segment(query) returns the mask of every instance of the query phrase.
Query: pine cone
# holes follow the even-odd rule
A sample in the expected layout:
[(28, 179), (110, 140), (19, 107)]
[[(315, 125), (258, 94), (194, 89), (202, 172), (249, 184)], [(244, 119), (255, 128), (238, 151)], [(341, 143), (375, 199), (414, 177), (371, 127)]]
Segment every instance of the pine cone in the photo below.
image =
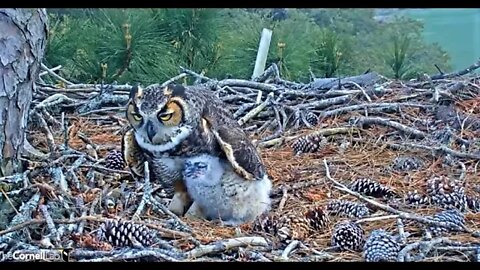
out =
[(332, 200), (328, 203), (327, 208), (327, 210), (329, 214), (333, 215), (344, 216), (351, 218), (361, 218), (369, 215), (371, 213), (366, 205), (362, 203), (358, 203), (350, 201), (344, 200)]
[(117, 150), (111, 150), (107, 155), (104, 162), (106, 168), (117, 170), (124, 170), (125, 168), (125, 163), (124, 161), (122, 152)]
[(149, 246), (152, 244), (154, 236), (150, 231), (145, 225), (139, 225), (129, 221), (109, 220), (102, 224), (100, 232), (101, 233), (100, 238), (107, 241), (114, 246), (119, 246), (144, 247)]
[(430, 202), (430, 198), (427, 196), (421, 194), (416, 190), (412, 191), (414, 192), (410, 191), (408, 192), (405, 198), (405, 202), (408, 204), (418, 205), (423, 204), (429, 204)]
[(419, 159), (415, 157), (398, 157), (394, 159), (393, 164), (393, 169), (400, 171), (409, 171), (416, 170), (422, 167), (423, 166), (423, 162)]
[(305, 116), (306, 121), (311, 125), (314, 126), (316, 126), (318, 122), (318, 117), (312, 112), (307, 112)]
[(392, 262), (397, 261), (397, 257), (400, 250), (400, 245), (393, 236), (389, 233), (382, 229), (379, 229), (372, 232), (366, 241), (364, 247), (364, 251), (363, 256), (366, 262)]
[[(465, 224), (465, 219), (462, 213), (456, 209), (452, 209), (448, 210), (445, 210), (436, 214), (433, 216), (433, 220), (440, 222), (449, 222), (461, 227)], [(439, 236), (443, 234), (443, 233), (450, 232), (458, 231), (458, 228), (452, 227), (453, 228), (448, 228), (437, 226), (431, 226), (427, 229), (432, 233), (433, 236)]]
[(466, 202), (468, 206), (469, 209), (474, 213), (480, 212), (480, 200), (477, 198), (469, 196), (466, 197)]
[(269, 234), (273, 235), (277, 237), (282, 241), (286, 241), (294, 239), (302, 239), (309, 235), (310, 230), (309, 225), (309, 221), (305, 218), (301, 216), (297, 215), (293, 213), (289, 213), (280, 216), (274, 215), (265, 215), (260, 217), (255, 220), (253, 226), (253, 230), (257, 232), (265, 232)]
[(318, 207), (313, 209), (309, 210), (305, 213), (305, 217), (308, 221), (309, 227), (310, 225), (311, 230), (315, 231), (319, 231), (326, 227), (329, 222), (329, 218), (325, 211), (322, 208)]
[(309, 220), (302, 216), (293, 213), (289, 214), (283, 215), (280, 219), (278, 226), (277, 234), (282, 241), (291, 240), (303, 240), (309, 235), (311, 231), (309, 225)]
[(350, 189), (353, 191), (361, 193), (367, 196), (370, 196), (378, 198), (383, 197), (391, 197), (395, 196), (395, 192), (391, 189), (388, 187), (381, 184), (374, 180), (367, 178), (359, 178), (355, 180), (350, 184)]
[(316, 133), (312, 133), (301, 137), (297, 139), (293, 142), (291, 146), (295, 153), (295, 154), (308, 153), (312, 153), (318, 151), (327, 145), (327, 140), (324, 136), (315, 134)]
[(278, 226), (278, 219), (272, 215), (262, 215), (256, 219), (253, 224), (253, 231), (258, 232), (264, 232), (273, 235), (277, 234)]
[(345, 221), (337, 224), (334, 228), (331, 239), (331, 246), (338, 246), (342, 250), (352, 250), (357, 251), (361, 249), (364, 243), (364, 230), (357, 224), (353, 222), (349, 221)]
[(431, 203), (446, 209), (458, 209), (461, 211), (465, 210), (467, 203), (464, 188), (454, 181), (442, 176), (443, 177), (433, 177), (427, 181), (427, 193), (431, 198)]
[(443, 194), (453, 192), (454, 188), (459, 187), (458, 183), (447, 178), (447, 177), (442, 176), (436, 177), (438, 176), (434, 176), (427, 181), (427, 188), (426, 188), (428, 195), (433, 196), (437, 195), (438, 194)]

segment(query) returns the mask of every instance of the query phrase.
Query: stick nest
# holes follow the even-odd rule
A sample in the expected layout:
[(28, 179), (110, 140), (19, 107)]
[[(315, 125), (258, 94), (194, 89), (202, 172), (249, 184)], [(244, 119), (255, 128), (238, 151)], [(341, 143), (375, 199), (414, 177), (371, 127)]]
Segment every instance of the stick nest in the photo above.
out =
[[(55, 253), (55, 248), (68, 248), (71, 261), (365, 261), (363, 246), (355, 250), (345, 250), (331, 245), (335, 226), (343, 222), (353, 222), (363, 229), (365, 241), (374, 230), (384, 230), (398, 243), (400, 251), (388, 256), (399, 261), (477, 261), (479, 256), (478, 229), (480, 222), (477, 208), (480, 188), (480, 87), (476, 76), (444, 78), (448, 76), (409, 81), (393, 81), (374, 73), (345, 78), (317, 79), (306, 85), (282, 80), (274, 64), (258, 79), (250, 81), (235, 79), (213, 80), (186, 69), (171, 81), (192, 76), (216, 93), (248, 133), (260, 152), (273, 183), (272, 210), (252, 223), (233, 228), (209, 221), (193, 220), (173, 215), (165, 207), (169, 201), (154, 181), (135, 181), (115, 153), (120, 150), (121, 137), (128, 125), (123, 115), (130, 85), (90, 85), (86, 84), (38, 85), (32, 104), (24, 156), (26, 171), (17, 175), (0, 178), (1, 192), (0, 250), (7, 254), (17, 251), (33, 250)], [(361, 205), (368, 215), (350, 215), (343, 210), (327, 211), (333, 200), (342, 200)], [(433, 216), (448, 209), (457, 209), (464, 217), (464, 224), (437, 223)], [(112, 235), (121, 232), (114, 242), (101, 235), (102, 228), (114, 224)], [(429, 185), (433, 178), (446, 179), (433, 190)], [(442, 236), (433, 235), (428, 228), (444, 227)], [(408, 196), (414, 193), (426, 199), (414, 204)], [(154, 240), (140, 241), (144, 235), (152, 236)], [(263, 226), (253, 226), (266, 218)]]

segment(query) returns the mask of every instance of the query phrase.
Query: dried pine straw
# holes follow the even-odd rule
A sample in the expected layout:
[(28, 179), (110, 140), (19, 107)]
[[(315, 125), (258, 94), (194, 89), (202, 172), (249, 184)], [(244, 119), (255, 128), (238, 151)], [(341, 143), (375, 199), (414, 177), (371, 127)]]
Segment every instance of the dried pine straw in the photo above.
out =
[[(363, 145), (357, 145), (341, 153), (337, 145), (332, 144), (319, 152), (295, 155), (288, 144), (279, 148), (264, 149), (260, 151), (273, 182), (274, 189), (278, 189), (283, 185), (325, 179), (325, 172), (322, 161), (324, 157), (331, 161), (332, 177), (344, 183), (348, 183), (356, 177), (369, 177), (389, 186), (401, 195), (405, 195), (407, 190), (418, 189), (430, 175), (449, 175), (449, 171), (442, 168), (440, 159), (427, 157), (424, 153), (416, 151), (404, 152), (395, 151), (366, 140)], [(334, 189), (325, 183), (291, 191), (284, 210), (279, 215), (292, 212), (302, 212), (313, 207), (326, 205), (329, 199), (336, 198), (359, 201)], [(121, 127), (115, 129), (110, 126), (99, 127), (92, 121), (85, 118), (80, 118), (71, 123), (75, 127), (79, 127), (76, 132), (81, 132), (88, 136), (95, 145), (117, 145), (117, 150), (121, 135), (119, 131)], [(221, 227), (211, 222), (184, 219), (195, 232), (192, 236), (204, 244), (238, 236), (235, 228)], [(395, 174), (382, 174), (382, 169), (389, 165), (392, 159), (400, 154), (421, 157), (426, 163), (426, 170), (412, 172), (405, 175)], [(346, 218), (333, 218), (327, 228), (308, 237), (303, 242), (320, 251), (330, 246), (330, 237), (335, 223)], [(371, 222), (361, 223), (366, 232), (378, 229), (384, 229), (395, 232), (396, 228), (396, 219), (390, 219)], [(362, 260), (360, 252), (336, 252), (334, 261), (351, 261)], [(480, 218), (475, 213), (466, 214), (467, 226), (474, 230), (479, 230)], [(466, 242), (478, 241), (468, 233), (452, 235), (451, 240)], [(81, 151), (85, 149), (85, 143), (71, 133), (70, 141), (73, 148)], [(418, 228), (418, 223), (407, 221), (404, 228), (412, 234), (421, 234), (422, 230)], [(470, 172), (465, 179), (471, 184), (479, 184), (479, 178)], [(417, 213), (424, 215), (434, 214), (437, 210), (433, 209), (417, 209)], [(252, 228), (251, 224), (247, 224), (240, 228), (241, 234), (249, 234)], [(368, 138), (375, 138), (374, 133), (386, 132), (380, 128), (375, 128), (368, 133), (372, 133)], [(306, 134), (310, 130), (300, 130), (297, 132)], [(84, 201), (91, 202), (92, 198)], [(105, 157), (106, 152), (100, 155)]]
[[(322, 79), (305, 85), (282, 80), (272, 65), (262, 80), (257, 82), (232, 79), (219, 81), (203, 77), (190, 70), (181, 71), (200, 79), (228, 104), (258, 148), (273, 184), (271, 216), (279, 222), (285, 217), (296, 216), (300, 225), (292, 223), (291, 232), (298, 233), (298, 242), (282, 239), (281, 233), (257, 230), (252, 222), (236, 228), (224, 227), (221, 223), (177, 217), (164, 210), (169, 199), (163, 197), (155, 179), (134, 180), (117, 155), (117, 168), (110, 168), (106, 158), (121, 150), (121, 137), (128, 126), (123, 108), (128, 97), (129, 86), (115, 85), (102, 89), (97, 85), (76, 85), (66, 89), (50, 86), (41, 86), (32, 103), (33, 113), (46, 121), (32, 121), (26, 137), (35, 150), (25, 154), (26, 173), (0, 179), (3, 198), (0, 205), (0, 250), (6, 254), (27, 249), (49, 250), (68, 247), (73, 248), (69, 258), (76, 261), (201, 261), (364, 261), (363, 251), (338, 251), (331, 246), (332, 233), (337, 222), (348, 220), (358, 223), (364, 229), (366, 239), (373, 230), (381, 229), (407, 238), (400, 248), (422, 241), (430, 241), (425, 231), (425, 219), (442, 211), (438, 205), (411, 206), (404, 202), (407, 192), (417, 190), (424, 195), (429, 178), (442, 176), (463, 181), (466, 195), (473, 198), (479, 198), (480, 186), (480, 141), (480, 90), (477, 77), (445, 78), (434, 81), (392, 81), (370, 74), (349, 78), (353, 80), (360, 79), (356, 84), (348, 84), (348, 78), (332, 85)], [(415, 249), (404, 259), (420, 261), (475, 261), (475, 252), (470, 250), (472, 245), (479, 246), (480, 216), (469, 209), (465, 214), (465, 227), (463, 232), (450, 232), (443, 236), (449, 240), (435, 245), (425, 254)], [(371, 215), (360, 218), (351, 218), (329, 215), (325, 227), (302, 234), (302, 225), (308, 225), (304, 218), (307, 211), (326, 208), (332, 198), (362, 203), (371, 198), (377, 206), (367, 204)], [(143, 245), (141, 239), (127, 247), (113, 247), (112, 241), (97, 237), (101, 224), (108, 220), (118, 218), (147, 227), (155, 236), (152, 246)], [(370, 178), (394, 191), (397, 196), (391, 199), (352, 195), (333, 181), (348, 186), (356, 178)], [(269, 91), (275, 95), (261, 112), (245, 120), (256, 104), (241, 101), (247, 96), (256, 96), (260, 89), (264, 91), (263, 100)], [(318, 131), (324, 138), (315, 152), (296, 153), (298, 142)], [(421, 161), (421, 168), (402, 171), (393, 167), (394, 160), (400, 157), (413, 157)], [(400, 234), (396, 213), (379, 210), (378, 205), (389, 205), (406, 217), (402, 219), (404, 234)], [(92, 92), (89, 103), (76, 92), (88, 93), (87, 88)], [(309, 124), (305, 116), (314, 114), (320, 120)], [(453, 133), (449, 142), (441, 142), (441, 137), (449, 132)], [(61, 102), (49, 105), (55, 95)], [(437, 101), (433, 90), (441, 92)], [(77, 104), (72, 105), (67, 99), (73, 99)], [(331, 179), (327, 177), (326, 162)], [(34, 109), (41, 105), (45, 110)], [(455, 250), (459, 244), (463, 250)], [(452, 87), (461, 84), (459, 89)]]

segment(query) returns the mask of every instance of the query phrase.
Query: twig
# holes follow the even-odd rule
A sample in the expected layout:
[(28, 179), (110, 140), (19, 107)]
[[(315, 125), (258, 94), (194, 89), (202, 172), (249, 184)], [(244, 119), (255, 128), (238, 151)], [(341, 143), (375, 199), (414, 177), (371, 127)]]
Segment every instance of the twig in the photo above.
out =
[(375, 124), (382, 125), (394, 128), (400, 131), (401, 131), (407, 135), (413, 135), (414, 137), (423, 138), (427, 135), (423, 132), (418, 130), (399, 123), (394, 121), (378, 117), (358, 117), (360, 118), (356, 118), (356, 125), (359, 126)]
[[(89, 210), (85, 207), (84, 206), (84, 202), (82, 197), (81, 196), (77, 196), (76, 199), (76, 206), (78, 209), (82, 209), (82, 212), (81, 217), (83, 217), (87, 216), (87, 210)], [(84, 227), (86, 223), (85, 219), (78, 224), (77, 231), (77, 233), (82, 234), (83, 232)], [(72, 217), (71, 219), (73, 219)]]
[(69, 85), (73, 85), (73, 83), (63, 78), (47, 67), (45, 64), (41, 63), (41, 68), (48, 72), (48, 74), (52, 75), (55, 78)]
[(284, 187), (286, 186), (282, 187), (282, 197), (280, 202), (279, 205), (277, 212), (281, 212), (283, 209), (287, 200), (288, 196), (288, 191), (286, 187)]
[[(98, 169), (96, 170), (103, 171), (111, 173), (126, 174), (130, 174), (130, 172), (128, 171), (112, 169), (97, 165), (80, 165), (80, 167), (89, 168)], [(87, 156), (88, 159), (88, 157), (92, 158), (89, 156)]]
[(241, 87), (246, 87), (261, 90), (267, 92), (272, 92), (276, 93), (280, 90), (276, 85), (268, 84), (257, 82), (245, 80), (237, 79), (224, 79), (226, 80), (219, 81), (218, 84), (221, 87), (228, 86), (232, 87), (236, 86)]
[(60, 234), (59, 234), (57, 229), (56, 228), (52, 218), (49, 213), (46, 205), (43, 204), (39, 206), (39, 208), (40, 210), (45, 219), (47, 226), (50, 231), (50, 233), (54, 235), (55, 237), (55, 239), (54, 239), (57, 245), (60, 243)]
[(246, 114), (245, 116), (238, 120), (238, 124), (242, 126), (245, 123), (249, 120), (257, 115), (270, 104), (273, 97), (273, 93), (270, 93), (267, 97), (265, 101), (264, 101), (259, 105)]
[(407, 240), (406, 241), (407, 236), (404, 229), (404, 225), (402, 219), (398, 218), (397, 221), (397, 225), (399, 237), (399, 241), (401, 244), (405, 244)]
[(461, 173), (459, 177), (459, 181), (464, 181), (466, 176), (467, 170), (465, 164), (462, 162), (458, 162), (461, 168)]
[(186, 253), (186, 258), (192, 259), (203, 256), (207, 254), (222, 252), (231, 249), (240, 247), (253, 246), (262, 246), (264, 247), (269, 245), (263, 237), (238, 237), (240, 238), (235, 238), (218, 241), (214, 243), (207, 245), (203, 245), (196, 248)]
[[(410, 244), (406, 246), (398, 253), (397, 259), (400, 263), (401, 262), (409, 261), (409, 253), (413, 250), (422, 246), (430, 246), (430, 247), (434, 245), (450, 241), (446, 238), (437, 238), (432, 240), (426, 241), (421, 241)], [(426, 256), (426, 252), (421, 252), (425, 253)]]
[(480, 68), (480, 60), (479, 60), (470, 66), (462, 70), (456, 72), (448, 73), (442, 73), (435, 75), (431, 76), (432, 81), (433, 80), (436, 80), (448, 78), (456, 77), (464, 75), (469, 73), (479, 68)]
[(317, 109), (323, 109), (327, 107), (335, 105), (342, 104), (349, 102), (351, 99), (350, 95), (346, 95), (337, 97), (329, 98), (328, 98), (321, 100), (308, 103), (300, 104), (293, 106), (292, 107), (293, 110)]
[(35, 112), (34, 114), (36, 117), (41, 130), (45, 134), (47, 143), (50, 153), (55, 152), (56, 148), (56, 146), (53, 135), (52, 134), (50, 129), (47, 124), (45, 120), (39, 113)]
[[(309, 134), (314, 134), (317, 136), (329, 136), (338, 134), (353, 133), (362, 131), (357, 128), (349, 127), (340, 127), (338, 128), (333, 128), (321, 129), (314, 131)], [(260, 148), (265, 148), (277, 145), (280, 145), (284, 143), (287, 143), (300, 137), (304, 134), (300, 134), (298, 135), (282, 137), (263, 142), (257, 144), (259, 145), (256, 145)]]
[(433, 247), (433, 249), (441, 251), (475, 251), (479, 249), (480, 247), (480, 246), (447, 246), (443, 247)]
[(237, 119), (239, 117), (247, 111), (255, 107), (255, 104), (253, 103), (245, 103), (241, 105), (233, 115), (234, 118)]
[[(21, 206), (19, 210), (20, 213), (14, 216), (10, 223), (8, 227), (11, 228), (1, 231), (0, 232), (0, 236), (5, 235), (5, 237), (17, 237), (17, 234), (12, 234), (17, 230), (18, 230), (22, 229), (27, 227), (21, 226), (22, 223), (27, 222), (32, 219), (31, 218), (32, 212), (36, 209), (38, 204), (40, 200), (40, 194), (36, 193), (31, 197), (29, 201)], [(12, 228), (17, 228), (13, 231)]]
[(342, 78), (320, 78), (314, 79), (314, 81), (307, 85), (307, 87), (315, 90), (320, 89), (331, 89), (334, 87), (338, 87), (340, 90), (340, 87), (350, 83), (355, 82), (361, 85), (368, 85), (373, 84), (383, 77), (374, 72), (370, 72), (361, 75), (353, 76)]
[(0, 191), (7, 200), (9, 204), (14, 210), (17, 215), (21, 214), (20, 213), (15, 206), (9, 197), (8, 194), (6, 194), (4, 190), (0, 186)]
[(66, 192), (67, 194), (69, 190), (67, 181), (61, 167), (50, 167), (49, 170), (48, 170), (56, 186), (59, 187), (60, 191), (65, 194)]
[(75, 100), (66, 96), (66, 95), (57, 93), (50, 96), (45, 99), (41, 102), (36, 105), (33, 109), (33, 112), (38, 111), (42, 109), (53, 107), (65, 102), (72, 104), (78, 103), (78, 100)]
[(355, 82), (351, 81), (345, 81), (345, 83), (350, 83), (356, 86), (362, 93), (367, 100), (368, 102), (372, 102), (371, 98), (368, 95), (364, 89), (360, 85)]
[(149, 169), (148, 162), (144, 162), (144, 177), (143, 194), (142, 199), (133, 217), (136, 218), (140, 219), (140, 215), (141, 215), (146, 204), (150, 201), (152, 196), (151, 195), (152, 189), (150, 181), (150, 173)]
[(300, 243), (301, 242), (297, 240), (293, 240), (285, 249), (282, 253), (281, 257), (286, 260), (287, 260), (289, 255)]
[(90, 251), (84, 251), (74, 250), (70, 255), (71, 258), (87, 257), (85, 255), (89, 255), (88, 257), (95, 257), (92, 259), (80, 259), (77, 261), (84, 262), (105, 262), (122, 261), (142, 258), (147, 257), (153, 257), (162, 261), (178, 262), (180, 260), (173, 257), (171, 253), (164, 249), (156, 248), (139, 249), (135, 249), (127, 248), (128, 249), (115, 250), (110, 252)]
[(431, 151), (433, 153), (437, 152), (442, 153), (449, 154), (456, 157), (463, 158), (467, 158), (471, 159), (480, 160), (480, 155), (467, 153), (459, 152), (448, 147), (444, 145), (438, 146), (428, 146), (419, 144), (404, 142), (406, 143), (395, 144), (397, 143), (390, 143), (386, 142), (386, 145), (393, 147), (400, 148), (414, 148)]
[[(52, 71), (56, 71), (62, 68), (62, 65), (59, 65), (50, 69)], [(44, 76), (48, 74), (48, 71), (42, 71), (44, 72), (40, 72), (39, 74), (40, 78), (42, 76)]]
[(181, 79), (187, 76), (187, 73), (182, 73), (178, 75), (169, 79), (163, 83), (162, 82), (161, 87), (164, 87), (171, 83)]
[(107, 86), (102, 88), (99, 94), (98, 94), (87, 102), (83, 104), (77, 109), (78, 113), (84, 113), (101, 108), (107, 104), (118, 104), (125, 105), (129, 99), (129, 95), (113, 95), (113, 89), (111, 86)]
[(398, 215), (385, 215), (387, 216), (382, 216), (372, 217), (360, 219), (355, 221), (355, 223), (360, 223), (376, 221), (389, 219), (393, 219), (398, 218)]
[(368, 104), (361, 104), (343, 107), (336, 109), (325, 111), (320, 114), (320, 118), (322, 119), (331, 116), (337, 116), (344, 113), (361, 110), (373, 108), (380, 108), (392, 110), (393, 109), (397, 110), (401, 107), (427, 108), (430, 108), (434, 106), (432, 105), (427, 105), (411, 103), (372, 103)]
[(185, 231), (190, 232), (192, 231), (190, 227), (184, 222), (176, 215), (172, 212), (163, 204), (159, 202), (152, 196), (150, 196), (150, 203), (161, 210), (163, 212), (173, 218), (176, 222), (182, 226)]
[(181, 66), (180, 67), (181, 72), (182, 72), (195, 77), (201, 79), (199, 80), (211, 81), (211, 79), (205, 76), (199, 74), (191, 70), (185, 68)]
[(121, 112), (127, 111), (125, 107), (108, 107), (106, 108), (99, 109), (95, 110), (91, 110), (83, 113), (78, 114), (78, 116), (86, 116), (92, 114), (96, 114), (100, 113), (116, 111)]

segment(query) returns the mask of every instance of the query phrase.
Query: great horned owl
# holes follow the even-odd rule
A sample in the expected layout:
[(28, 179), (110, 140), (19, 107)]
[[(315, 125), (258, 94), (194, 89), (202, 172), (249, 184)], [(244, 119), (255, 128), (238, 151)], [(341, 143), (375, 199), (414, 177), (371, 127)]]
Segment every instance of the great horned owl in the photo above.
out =
[(170, 85), (163, 87), (158, 84), (154, 84), (145, 88), (137, 87), (132, 88), (127, 108), (126, 116), (132, 128), (123, 138), (123, 149), (127, 165), (135, 175), (143, 176), (143, 162), (148, 161), (152, 166), (152, 178), (161, 182), (165, 189), (174, 191), (174, 198), (169, 206), (170, 210), (179, 215), (183, 215), (192, 202), (182, 179), (183, 162), (185, 158), (206, 154), (212, 155), (228, 161), (236, 173), (245, 181), (261, 181), (268, 178), (264, 165), (256, 149), (248, 138), (246, 134), (223, 103), (209, 90), (202, 86), (192, 86)]
[(234, 226), (247, 222), (253, 221), (260, 215), (268, 211), (270, 207), (270, 192), (272, 185), (268, 178), (257, 181), (247, 181), (241, 176), (234, 171), (232, 166), (226, 159), (222, 159), (209, 155), (203, 154), (198, 156), (186, 159), (183, 175), (188, 192), (194, 202), (187, 214), (203, 217), (210, 220), (220, 220), (226, 225)]

